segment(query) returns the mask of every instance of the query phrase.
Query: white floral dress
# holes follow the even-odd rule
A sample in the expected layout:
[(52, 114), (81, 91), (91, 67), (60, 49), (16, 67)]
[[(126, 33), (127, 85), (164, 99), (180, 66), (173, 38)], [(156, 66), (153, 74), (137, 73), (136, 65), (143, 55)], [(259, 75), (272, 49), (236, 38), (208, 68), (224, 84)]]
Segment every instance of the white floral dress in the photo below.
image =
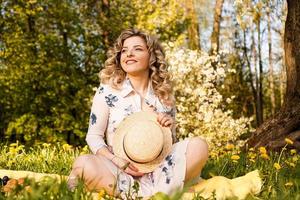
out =
[[(111, 149), (114, 133), (120, 122), (127, 116), (131, 114), (142, 110), (142, 99), (134, 90), (129, 79), (125, 79), (121, 89), (119, 90), (114, 89), (108, 85), (102, 84), (100, 86), (97, 90), (93, 100), (90, 117), (90, 122), (86, 140), (92, 152), (95, 154), (97, 150), (105, 146)], [(182, 189), (184, 182), (186, 167), (186, 152), (188, 140), (184, 140), (173, 145), (171, 153), (165, 158), (157, 169), (138, 178), (127, 174), (121, 171), (109, 160), (105, 163), (117, 180), (116, 190), (120, 193), (122, 198), (126, 199), (126, 195), (132, 192), (133, 188), (134, 182), (138, 183), (139, 187), (137, 195), (143, 197), (147, 197), (159, 192), (170, 194), (180, 189)], [(175, 120), (175, 108), (164, 106), (154, 94), (151, 84), (149, 84), (145, 100), (146, 104), (157, 112), (162, 112), (170, 114)], [(172, 130), (174, 135), (176, 131)]]

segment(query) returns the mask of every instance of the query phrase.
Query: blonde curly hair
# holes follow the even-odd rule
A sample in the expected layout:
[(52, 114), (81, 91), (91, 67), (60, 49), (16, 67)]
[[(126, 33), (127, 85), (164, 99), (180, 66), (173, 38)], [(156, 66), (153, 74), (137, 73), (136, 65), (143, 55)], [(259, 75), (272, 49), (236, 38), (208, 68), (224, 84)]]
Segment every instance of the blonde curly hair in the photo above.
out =
[(168, 106), (174, 106), (174, 98), (172, 94), (173, 90), (171, 80), (171, 76), (167, 69), (167, 64), (165, 60), (165, 55), (163, 49), (160, 44), (156, 38), (136, 29), (129, 29), (123, 31), (117, 39), (113, 47), (114, 48), (109, 49), (107, 54), (108, 58), (105, 62), (104, 68), (100, 71), (99, 75), (101, 83), (109, 84), (112, 87), (119, 90), (126, 76), (126, 72), (122, 68), (120, 62), (121, 52), (123, 45), (124, 41), (128, 38), (135, 36), (139, 36), (145, 41), (150, 55), (149, 64), (150, 73), (149, 74), (154, 93), (160, 100), (164, 104)]

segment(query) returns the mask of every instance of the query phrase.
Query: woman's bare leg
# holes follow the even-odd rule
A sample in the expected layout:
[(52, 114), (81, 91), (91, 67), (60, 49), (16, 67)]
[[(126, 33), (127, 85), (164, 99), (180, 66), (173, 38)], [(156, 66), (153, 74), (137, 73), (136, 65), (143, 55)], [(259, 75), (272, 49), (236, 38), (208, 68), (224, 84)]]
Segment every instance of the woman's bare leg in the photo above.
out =
[(207, 141), (205, 141), (199, 137), (196, 137), (188, 139), (190, 140), (187, 147), (186, 156), (186, 170), (185, 181), (186, 183), (200, 175), (201, 171), (205, 164), (208, 158), (208, 146), (206, 142)]
[(72, 170), (69, 176), (68, 184), (71, 188), (75, 180), (73, 179), (82, 178), (88, 190), (93, 191), (98, 191), (102, 189), (105, 189), (108, 194), (112, 195), (116, 195), (115, 187), (116, 185), (116, 179), (115, 177), (107, 167), (105, 163), (103, 162), (111, 162), (105, 158), (100, 156), (90, 155), (83, 155), (76, 158), (76, 159), (73, 165)]

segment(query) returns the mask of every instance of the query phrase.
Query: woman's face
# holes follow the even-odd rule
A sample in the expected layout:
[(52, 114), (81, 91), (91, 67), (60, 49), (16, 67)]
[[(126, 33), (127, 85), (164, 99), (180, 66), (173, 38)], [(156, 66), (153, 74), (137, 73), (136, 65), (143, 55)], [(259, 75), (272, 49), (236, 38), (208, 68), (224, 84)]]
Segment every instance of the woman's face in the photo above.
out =
[(123, 46), (121, 50), (121, 56), (120, 60), (121, 66), (125, 72), (131, 75), (140, 75), (144, 73), (148, 73), (149, 71), (149, 61), (150, 55), (148, 51), (146, 43), (143, 38), (142, 38), (138, 36), (134, 36), (129, 38), (128, 38), (124, 41)]

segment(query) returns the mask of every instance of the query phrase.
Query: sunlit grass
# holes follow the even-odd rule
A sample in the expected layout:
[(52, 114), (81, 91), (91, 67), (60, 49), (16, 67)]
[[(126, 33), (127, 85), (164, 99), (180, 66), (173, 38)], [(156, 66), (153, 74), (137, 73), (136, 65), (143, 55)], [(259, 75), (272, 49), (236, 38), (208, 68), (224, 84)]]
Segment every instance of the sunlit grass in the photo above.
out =
[[(222, 152), (218, 155), (212, 155), (202, 172), (202, 178), (207, 179), (216, 176), (224, 176), (229, 178), (233, 178), (244, 175), (253, 170), (258, 169), (263, 180), (263, 185), (261, 193), (257, 197), (261, 199), (300, 199), (300, 166), (299, 161), (300, 157), (298, 152), (294, 149), (288, 149), (292, 141), (286, 140), (286, 145), (281, 152), (269, 152), (263, 147), (256, 149), (251, 148), (243, 152), (232, 144), (230, 144), (226, 147), (224, 152)], [(66, 144), (42, 144), (27, 148), (17, 142), (13, 144), (0, 146), (0, 168), (15, 170), (27, 170), (46, 173), (54, 173), (64, 175), (68, 175), (71, 169), (72, 164), (75, 158), (81, 154), (85, 154), (89, 152), (87, 147), (81, 148), (75, 148)], [(49, 179), (46, 181), (38, 183), (31, 180), (27, 180), (27, 185), (17, 187), (16, 190), (10, 193), (0, 193), (0, 199), (79, 199), (92, 199), (91, 193), (87, 192), (82, 185), (72, 192), (67, 189), (66, 182), (62, 181), (61, 183), (53, 179)], [(108, 200), (109, 197), (103, 193), (99, 195)], [(160, 199), (170, 199), (161, 194)], [(30, 190), (23, 189), (27, 186), (30, 186)], [(248, 198), (253, 200), (253, 197)]]

